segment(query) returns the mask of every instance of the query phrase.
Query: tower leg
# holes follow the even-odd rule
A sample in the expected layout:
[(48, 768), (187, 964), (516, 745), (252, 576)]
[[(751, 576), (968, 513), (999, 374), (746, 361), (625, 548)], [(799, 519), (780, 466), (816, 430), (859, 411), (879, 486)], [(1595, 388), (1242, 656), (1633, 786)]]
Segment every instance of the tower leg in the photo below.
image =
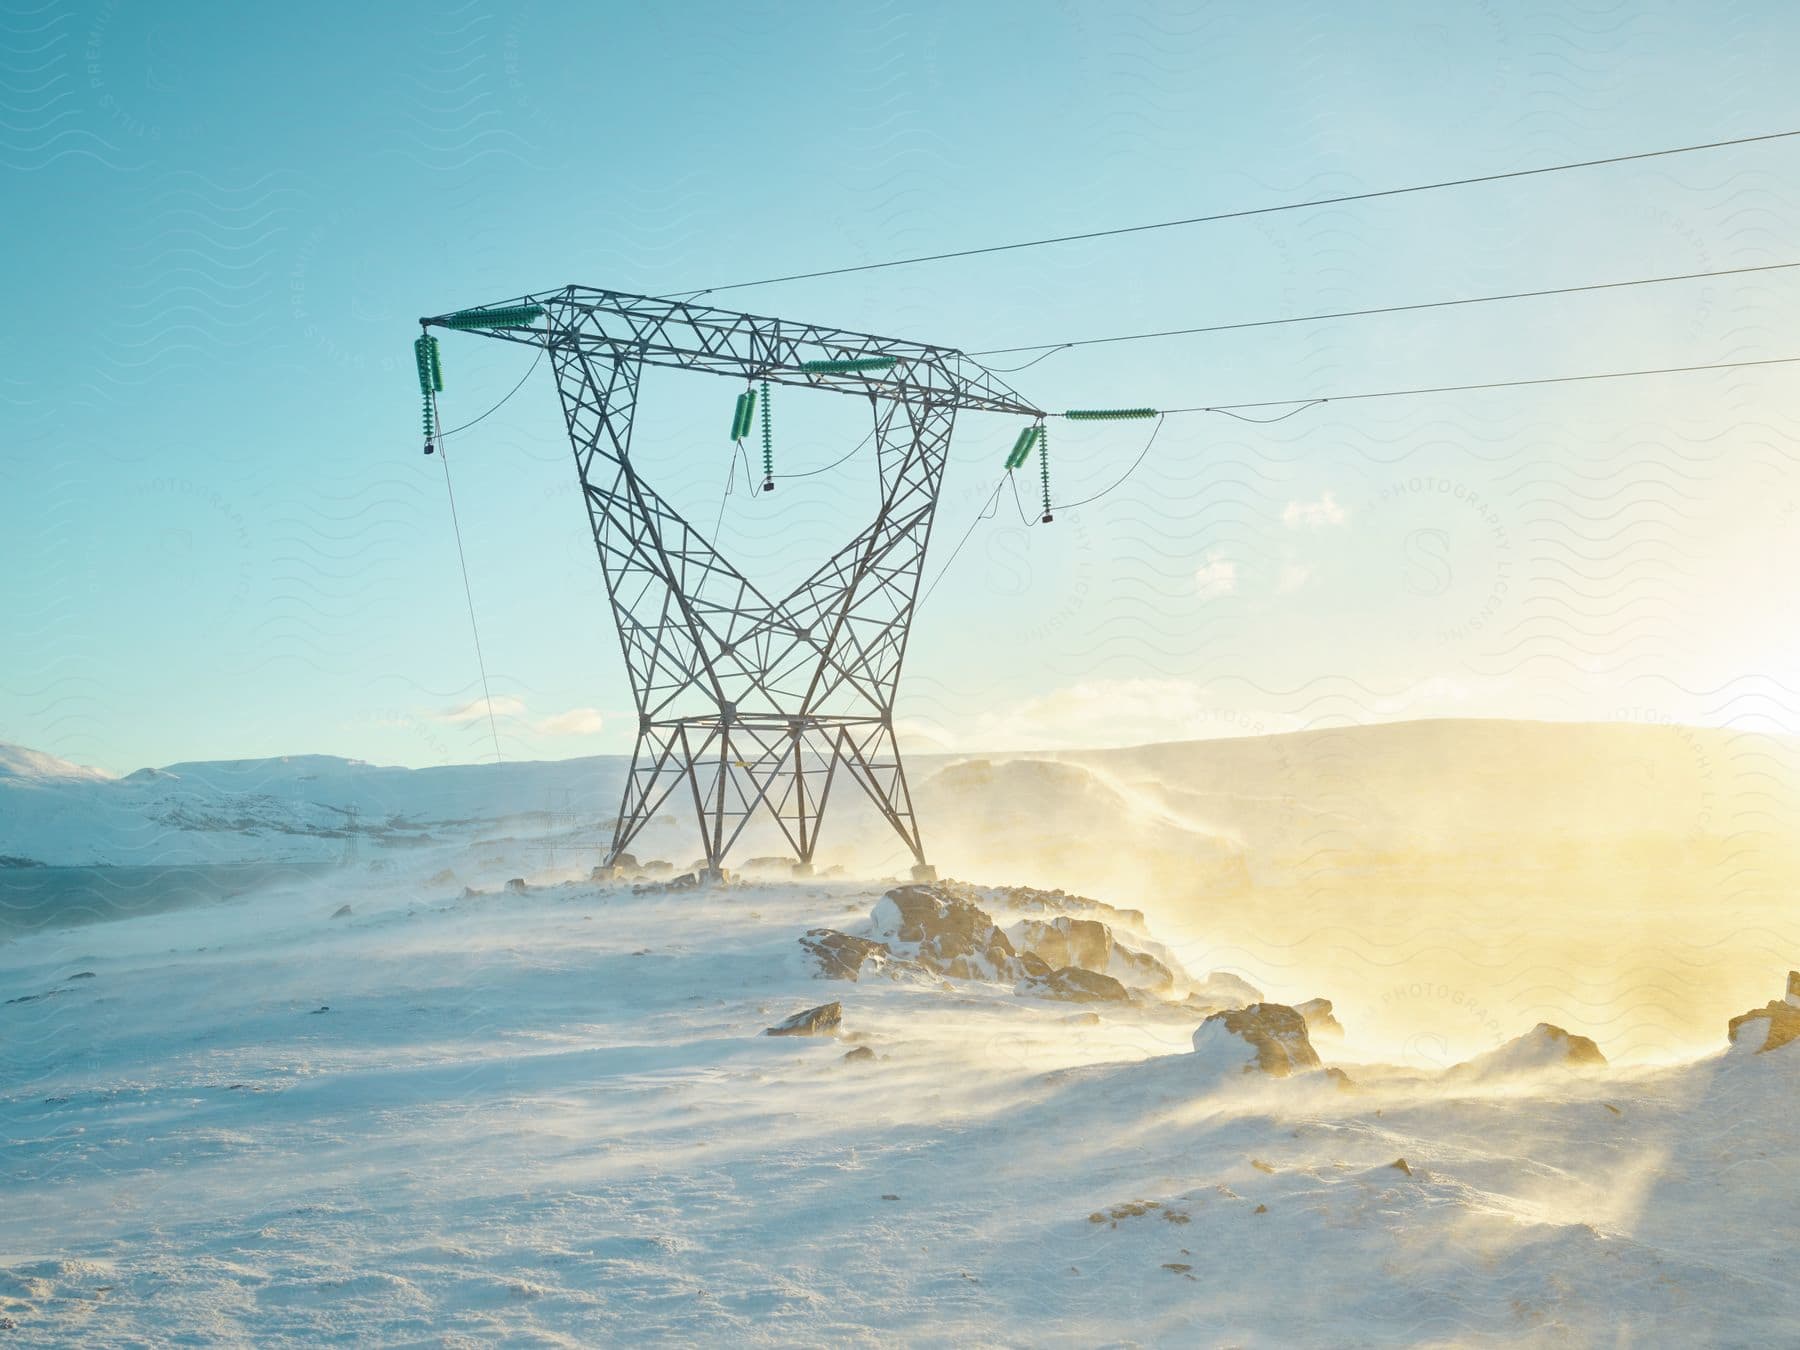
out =
[[(905, 844), (915, 859), (914, 878), (935, 880), (935, 871), (927, 864), (904, 770), (891, 722), (884, 718), (859, 734), (847, 734), (843, 739), (846, 766), (872, 802)], [(929, 878), (920, 878), (921, 871), (930, 873)]]

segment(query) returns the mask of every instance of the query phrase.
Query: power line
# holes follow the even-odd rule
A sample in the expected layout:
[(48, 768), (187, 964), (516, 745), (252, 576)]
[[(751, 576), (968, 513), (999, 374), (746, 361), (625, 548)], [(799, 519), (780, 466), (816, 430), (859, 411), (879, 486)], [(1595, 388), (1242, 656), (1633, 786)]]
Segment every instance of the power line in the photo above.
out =
[[(1800, 363), (1800, 356), (1642, 370), (1609, 372), (1444, 386), (1409, 388), (1305, 399), (1289, 399), (1157, 410), (1156, 425), (1142, 450), (1126, 471), (1104, 489), (1077, 501), (1055, 503), (1055, 511), (1069, 510), (1102, 499), (1123, 485), (1146, 460), (1167, 416), (1196, 413), (1214, 413), (1254, 422), (1276, 422), (1327, 403), (1442, 393), (1474, 391), (1732, 369)], [(1287, 406), (1297, 405), (1279, 416), (1265, 419), (1245, 418), (1238, 416), (1244, 410)]]
[(979, 512), (929, 585), (925, 587), (917, 602), (917, 607), (922, 608), (950, 568), (981, 522), (989, 518), (997, 507), (1000, 492), (1011, 477), (1010, 473), (1002, 475)]
[(1147, 458), (1162, 427), (1167, 413), (1158, 416), (1150, 436), (1137, 458), (1118, 479), (1106, 488), (1088, 497), (1073, 502), (1057, 503), (1054, 509), (1060, 511), (1074, 508), (1091, 503), (1111, 493), (1131, 477)]
[[(440, 433), (436, 450), (443, 469), (467, 605), (482, 684), (487, 713), (497, 761), (504, 759), (499, 744), (491, 694), (472, 596), (472, 592), (448, 463), (447, 435)], [(437, 414), (437, 400), (434, 394), (432, 398), (433, 420), (441, 424), (441, 418)]]
[(545, 348), (540, 347), (536, 357), (515, 386), (500, 400), (477, 417), (456, 427), (440, 434), (447, 435), (466, 430), (478, 424), (507, 403), (524, 385), (541, 361)]
[(1800, 136), (1800, 130), (1789, 130), (1656, 150), (1431, 182), (1396, 188), (1346, 194), (1270, 206), (1234, 210), (1206, 215), (984, 246), (772, 277), (705, 288), (684, 294), (689, 298), (731, 290), (849, 274), (1103, 238), (1371, 200), (1680, 155)]
[(1047, 355), (1061, 350), (1100, 345), (1407, 312), (1654, 285), (1799, 268), (1799, 261), (1716, 270), (1422, 302), (1155, 331), (973, 351), (971, 357), (1042, 351)]
[(1158, 410), (1162, 416), (1195, 413), (1230, 413), (1240, 410), (1280, 407), (1298, 403), (1311, 407), (1332, 403), (1362, 400), (1632, 378), (1800, 363), (1800, 355), (1774, 358), (1649, 369), (1605, 372), (1440, 386), (1406, 388), (1311, 398), (1295, 398)]

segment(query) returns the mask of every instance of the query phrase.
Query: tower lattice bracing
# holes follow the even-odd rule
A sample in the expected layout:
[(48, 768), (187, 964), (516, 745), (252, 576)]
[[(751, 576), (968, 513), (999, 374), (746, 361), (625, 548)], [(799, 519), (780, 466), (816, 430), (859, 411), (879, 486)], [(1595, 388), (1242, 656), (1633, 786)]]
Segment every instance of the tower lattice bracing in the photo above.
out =
[[(637, 741), (607, 861), (615, 860), (659, 810), (692, 805), (709, 869), (717, 871), (749, 821), (760, 812), (775, 820), (802, 866), (811, 866), (827, 806), (846, 778), (874, 804), (912, 853), (920, 876), (930, 872), (894, 730), (895, 699), (955, 416), (963, 408), (1039, 417), (1042, 413), (955, 350), (613, 292), (573, 287), (422, 321), (547, 348), (637, 710)], [(881, 494), (875, 517), (800, 584), (778, 599), (764, 593), (647, 483), (632, 461), (632, 434), (644, 367), (667, 366), (854, 395), (870, 401)]]

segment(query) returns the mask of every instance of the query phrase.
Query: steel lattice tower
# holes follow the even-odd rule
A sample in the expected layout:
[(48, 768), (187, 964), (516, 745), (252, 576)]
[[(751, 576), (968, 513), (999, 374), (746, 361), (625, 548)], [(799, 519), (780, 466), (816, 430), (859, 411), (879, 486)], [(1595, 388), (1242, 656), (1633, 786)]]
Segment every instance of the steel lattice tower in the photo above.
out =
[[(709, 308), (678, 301), (573, 286), (420, 321), (545, 348), (550, 357), (638, 713), (638, 737), (607, 862), (611, 864), (674, 793), (691, 799), (713, 877), (753, 814), (765, 808), (776, 820), (805, 871), (810, 869), (826, 807), (840, 770), (855, 780), (913, 853), (916, 877), (931, 878), (893, 728), (894, 703), (956, 412), (965, 408), (1042, 418), (1043, 414), (956, 350)], [(785, 597), (772, 600), (732, 566), (703, 535), (647, 484), (632, 462), (631, 437), (642, 369), (663, 366), (865, 397), (871, 401), (882, 499), (874, 519)], [(885, 370), (843, 370), (844, 362), (892, 359)]]

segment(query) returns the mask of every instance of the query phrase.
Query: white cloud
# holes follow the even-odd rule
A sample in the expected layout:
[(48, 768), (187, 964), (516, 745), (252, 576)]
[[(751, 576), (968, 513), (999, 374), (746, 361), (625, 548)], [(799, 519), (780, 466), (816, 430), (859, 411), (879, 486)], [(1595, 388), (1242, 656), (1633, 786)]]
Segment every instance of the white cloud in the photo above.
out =
[(1282, 512), (1283, 523), (1290, 529), (1308, 528), (1315, 529), (1325, 526), (1343, 524), (1347, 518), (1347, 512), (1336, 500), (1333, 491), (1327, 490), (1317, 502), (1289, 501)]
[(1237, 570), (1236, 563), (1223, 559), (1217, 551), (1208, 551), (1205, 563), (1195, 571), (1195, 585), (1197, 593), (1204, 599), (1211, 599), (1235, 592), (1237, 584)]
[(599, 733), (604, 725), (600, 711), (591, 707), (579, 707), (541, 719), (536, 724), (536, 730), (546, 735), (565, 736), (591, 735)]
[[(427, 715), (433, 720), (455, 723), (463, 723), (484, 720), (489, 716), (490, 700), (476, 699), (464, 705)], [(516, 716), (525, 712), (525, 704), (520, 700), (507, 695), (491, 699), (491, 709), (495, 717)]]
[(1308, 565), (1291, 563), (1284, 566), (1278, 577), (1276, 588), (1278, 593), (1291, 594), (1301, 589), (1312, 576), (1313, 568)]

